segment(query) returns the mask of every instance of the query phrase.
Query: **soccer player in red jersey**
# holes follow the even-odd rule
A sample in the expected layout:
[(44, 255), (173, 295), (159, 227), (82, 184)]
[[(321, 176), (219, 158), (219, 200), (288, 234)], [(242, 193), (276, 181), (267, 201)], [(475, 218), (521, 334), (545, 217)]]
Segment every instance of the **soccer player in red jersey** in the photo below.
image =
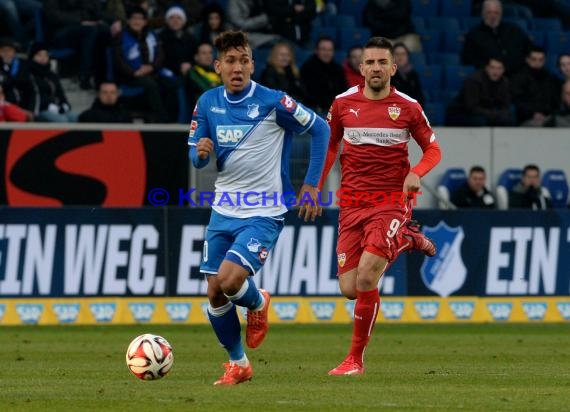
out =
[[(390, 81), (397, 68), (393, 58), (393, 49), (390, 41), (381, 37), (373, 37), (365, 44), (360, 69), (366, 83), (351, 88), (336, 97), (328, 114), (331, 136), (323, 173), (319, 185), (320, 189), (336, 158), (342, 140), (344, 144), (340, 157), (341, 169), (339, 232), (337, 247), (338, 276), (341, 292), (349, 299), (356, 299), (352, 343), (349, 354), (339, 366), (330, 371), (328, 375), (352, 375), (364, 373), (363, 354), (376, 320), (380, 304), (378, 283), (389, 264), (401, 253), (407, 250), (418, 250), (429, 256), (436, 255), (435, 244), (421, 233), (416, 222), (411, 221), (411, 199), (421, 188), (420, 178), (427, 174), (441, 159), (441, 152), (428, 120), (418, 102), (391, 86)], [(408, 142), (413, 138), (424, 152), (418, 164), (411, 168), (408, 157)]]

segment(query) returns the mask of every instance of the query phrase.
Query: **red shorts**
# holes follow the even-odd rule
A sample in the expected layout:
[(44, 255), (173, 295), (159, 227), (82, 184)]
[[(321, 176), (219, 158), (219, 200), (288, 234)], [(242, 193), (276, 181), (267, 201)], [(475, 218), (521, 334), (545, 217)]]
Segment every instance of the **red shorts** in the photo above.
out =
[(342, 274), (357, 267), (361, 256), (364, 251), (383, 257), (390, 261), (394, 260), (398, 256), (400, 248), (408, 244), (407, 240), (403, 241), (400, 229), (411, 217), (412, 211), (411, 205), (404, 207), (393, 207), (389, 208), (385, 206), (361, 208), (351, 208), (341, 209), (339, 216), (339, 229), (337, 245), (337, 252), (338, 274)]

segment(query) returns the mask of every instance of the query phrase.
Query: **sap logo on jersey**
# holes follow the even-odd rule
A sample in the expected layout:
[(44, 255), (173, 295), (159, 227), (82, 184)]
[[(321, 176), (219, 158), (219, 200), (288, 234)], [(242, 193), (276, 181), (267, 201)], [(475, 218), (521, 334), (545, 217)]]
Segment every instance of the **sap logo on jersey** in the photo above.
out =
[(273, 304), (274, 310), (280, 320), (295, 320), (298, 310), (298, 303), (294, 302), (282, 302)]
[(253, 125), (232, 125), (230, 126), (220, 125), (216, 127), (216, 133), (218, 144), (223, 147), (234, 147), (240, 143), (243, 138), (251, 129)]
[(414, 303), (415, 310), (422, 320), (431, 320), (436, 318), (438, 314), (439, 308), (439, 302), (425, 301), (420, 301)]
[(27, 324), (37, 324), (43, 312), (43, 304), (16, 304), (16, 310), (19, 316), (22, 323)]
[(474, 310), (476, 304), (472, 301), (467, 301), (465, 302), (450, 302), (449, 305), (454, 315), (457, 320), (471, 320)]
[(561, 316), (566, 320), (570, 320), (570, 302), (558, 302), (556, 306)]
[(80, 304), (53, 304), (52, 309), (60, 323), (73, 323), (76, 321), (80, 311)]
[(512, 303), (506, 302), (501, 302), (497, 303), (488, 303), (487, 306), (488, 310), (495, 321), (504, 321), (509, 320), (512, 309)]
[(171, 321), (185, 321), (188, 319), (191, 308), (191, 303), (166, 303), (165, 308), (168, 314)]
[(95, 303), (89, 305), (90, 310), (96, 322), (112, 322), (113, 318), (116, 311), (116, 303)]
[(528, 320), (543, 320), (547, 310), (547, 303), (541, 302), (523, 302), (522, 305), (523, 310), (527, 316)]
[(155, 308), (155, 304), (151, 303), (132, 303), (128, 305), (134, 319), (139, 322), (150, 321), (153, 315)]
[(404, 302), (398, 301), (392, 302), (388, 302), (384, 301), (381, 305), (381, 310), (385, 318), (391, 320), (400, 320), (403, 314), (404, 308)]
[(331, 320), (333, 316), (336, 306), (334, 302), (311, 302), (310, 305), (313, 313), (315, 317), (319, 320)]

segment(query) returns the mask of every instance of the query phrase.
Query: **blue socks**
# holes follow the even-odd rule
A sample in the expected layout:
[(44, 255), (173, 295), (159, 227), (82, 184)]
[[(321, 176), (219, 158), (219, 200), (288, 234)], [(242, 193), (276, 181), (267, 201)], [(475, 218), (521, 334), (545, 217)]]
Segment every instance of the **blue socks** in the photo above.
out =
[(227, 304), (217, 308), (208, 307), (208, 315), (210, 322), (221, 345), (225, 348), (229, 355), (230, 361), (237, 361), (243, 359), (245, 354), (241, 338), (241, 326), (238, 317), (235, 305), (230, 300)]
[(236, 305), (241, 306), (253, 311), (259, 310), (263, 307), (264, 299), (254, 282), (252, 277), (248, 277), (240, 289), (235, 295), (231, 296), (226, 295), (228, 299)]

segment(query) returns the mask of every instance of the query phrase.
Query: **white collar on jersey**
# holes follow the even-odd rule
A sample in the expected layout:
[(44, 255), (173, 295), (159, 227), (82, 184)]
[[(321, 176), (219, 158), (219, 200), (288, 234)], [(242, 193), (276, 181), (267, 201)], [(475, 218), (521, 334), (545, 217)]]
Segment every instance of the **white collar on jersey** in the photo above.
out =
[[(250, 88), (248, 92), (242, 97), (237, 100), (231, 100), (228, 95), (226, 89), (224, 89), (224, 97), (228, 102), (232, 104), (236, 104), (239, 103), (252, 96), (255, 90), (257, 83), (251, 79), (250, 84)], [(234, 95), (239, 97), (241, 94), (241, 92)]]

